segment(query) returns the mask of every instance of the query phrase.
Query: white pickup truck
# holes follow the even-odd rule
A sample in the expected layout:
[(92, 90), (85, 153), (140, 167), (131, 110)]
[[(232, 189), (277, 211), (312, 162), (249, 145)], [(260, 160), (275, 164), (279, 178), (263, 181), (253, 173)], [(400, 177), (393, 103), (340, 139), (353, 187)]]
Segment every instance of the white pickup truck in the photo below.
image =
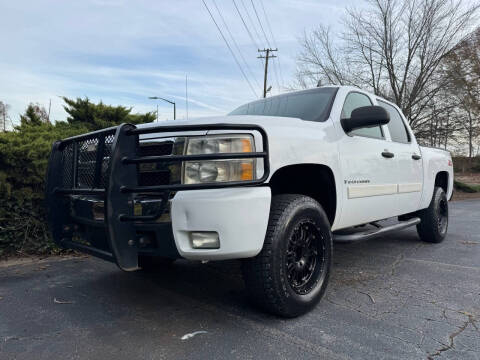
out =
[[(148, 124), (137, 126), (126, 124), (55, 142), (50, 156), (46, 191), (49, 223), (54, 239), (60, 246), (76, 249), (114, 262), (123, 270), (147, 269), (159, 261), (165, 263), (180, 258), (205, 261), (212, 260), (241, 259), (245, 282), (252, 299), (265, 310), (286, 317), (298, 316), (315, 306), (324, 294), (330, 274), (334, 241), (356, 241), (415, 225), (421, 240), (437, 244), (445, 238), (448, 224), (448, 200), (452, 194), (453, 182), (452, 159), (447, 151), (419, 146), (401, 111), (393, 104), (370, 93), (351, 87), (328, 86), (270, 97), (241, 106), (226, 116)], [(396, 218), (383, 226), (379, 220)]]

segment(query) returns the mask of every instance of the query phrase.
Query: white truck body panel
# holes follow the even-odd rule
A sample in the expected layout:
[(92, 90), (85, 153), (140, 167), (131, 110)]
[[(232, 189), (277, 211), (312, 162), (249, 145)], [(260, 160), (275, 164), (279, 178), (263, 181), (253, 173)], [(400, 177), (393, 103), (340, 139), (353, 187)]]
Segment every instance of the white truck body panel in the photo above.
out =
[(442, 171), (447, 171), (449, 175), (448, 178), (448, 184), (447, 199), (450, 199), (453, 193), (453, 184), (454, 180), (453, 165), (445, 166), (446, 159), (452, 165), (451, 154), (441, 149), (425, 147), (421, 146), (420, 149), (422, 156), (422, 161), (424, 165), (423, 170), (423, 179), (424, 181), (421, 202), (418, 209), (423, 209), (428, 207), (433, 194), (435, 175)]
[[(266, 186), (259, 187), (224, 189), (214, 189), (179, 192), (172, 201), (171, 214), (174, 237), (177, 249), (183, 258), (194, 260), (214, 259), (218, 260), (251, 257), (257, 255), (262, 249), (268, 222), (271, 198), (270, 188)], [(192, 231), (200, 231), (217, 232), (220, 240), (220, 249), (192, 249), (190, 235)]]
[[(428, 207), (433, 193), (436, 175), (442, 171), (448, 173), (448, 183), (447, 198), (451, 197), (453, 186), (453, 168), (450, 154), (446, 151), (418, 146), (414, 136), (407, 122), (403, 119), (411, 138), (411, 143), (392, 142), (387, 125), (382, 126), (385, 138), (381, 139), (347, 135), (340, 124), (342, 106), (348, 93), (354, 91), (369, 95), (373, 105), (377, 105), (377, 97), (353, 87), (339, 87), (328, 119), (323, 122), (306, 121), (301, 119), (271, 116), (241, 115), (214, 117), (181, 121), (164, 122), (166, 125), (229, 123), (240, 123), (261, 125), (268, 134), (269, 146), (270, 174), (267, 184), (277, 170), (290, 165), (317, 164), (326, 166), (332, 171), (336, 187), (327, 191), (336, 191), (336, 208), (332, 231), (413, 212)], [(175, 241), (179, 252), (183, 257), (191, 259), (223, 259), (255, 256), (262, 247), (268, 221), (271, 198), (270, 188), (266, 185), (254, 188), (233, 188), (206, 190), (178, 191), (172, 202), (172, 219)], [(215, 250), (192, 250), (188, 237), (189, 231), (218, 231), (222, 248)], [(261, 136), (254, 133), (256, 151), (262, 151)], [(386, 158), (379, 155), (384, 151), (395, 153), (395, 158)], [(257, 167), (259, 178), (264, 164), (258, 160)], [(418, 161), (411, 158), (414, 154), (422, 156)], [(154, 133), (140, 139), (156, 138)], [(207, 134), (227, 132), (223, 131), (211, 131)], [(194, 133), (201, 136), (206, 132)]]

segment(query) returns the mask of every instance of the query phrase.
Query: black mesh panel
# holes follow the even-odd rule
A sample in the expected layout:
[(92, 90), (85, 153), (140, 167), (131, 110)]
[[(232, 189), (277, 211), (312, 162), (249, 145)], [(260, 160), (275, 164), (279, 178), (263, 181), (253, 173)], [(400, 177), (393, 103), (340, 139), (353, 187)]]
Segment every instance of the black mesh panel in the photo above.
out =
[[(62, 177), (62, 184), (64, 188), (78, 188), (82, 189), (99, 188), (105, 188), (108, 177), (107, 171), (112, 150), (113, 142), (116, 134), (112, 131), (97, 135), (92, 135), (85, 139), (70, 142), (65, 144), (61, 154), (63, 162)], [(97, 159), (101, 159), (101, 166), (99, 170), (99, 175), (97, 179), (98, 184), (95, 184), (95, 175)], [(100, 139), (104, 139), (103, 156), (99, 153), (97, 157), (97, 151), (102, 148), (99, 144)], [(76, 179), (75, 176), (74, 169), (76, 165)]]
[(78, 149), (77, 177), (77, 184), (76, 184), (78, 188), (94, 188), (94, 177), (96, 160), (96, 156), (99, 139), (96, 137), (81, 141), (77, 143)]
[(63, 187), (66, 188), (71, 188), (73, 185), (73, 143), (69, 143), (64, 149), (62, 153), (63, 172), (62, 176), (63, 182)]
[(112, 148), (114, 139), (114, 135), (112, 133), (111, 135), (107, 135), (105, 138), (105, 142), (104, 153), (102, 163), (102, 167), (100, 181), (100, 186), (104, 188), (108, 187), (107, 186), (107, 182), (106, 184), (108, 178), (107, 173), (110, 157), (112, 152)]

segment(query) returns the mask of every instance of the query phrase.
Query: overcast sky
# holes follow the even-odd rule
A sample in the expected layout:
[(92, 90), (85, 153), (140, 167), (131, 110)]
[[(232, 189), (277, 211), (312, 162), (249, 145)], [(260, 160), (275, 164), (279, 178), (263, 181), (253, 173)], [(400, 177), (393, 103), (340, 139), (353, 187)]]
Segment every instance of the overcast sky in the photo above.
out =
[[(51, 116), (52, 120), (65, 120), (66, 116), (59, 96), (84, 97), (109, 104), (131, 106), (134, 112), (155, 111), (156, 104), (147, 96), (162, 96), (177, 102), (177, 118), (185, 118), (185, 75), (188, 74), (189, 117), (222, 114), (261, 95), (263, 76), (263, 65), (257, 57), (257, 48), (244, 27), (231, 0), (205, 0), (213, 15), (229, 41), (254, 89), (250, 89), (201, 0), (152, 1), (100, 0), (66, 1), (0, 0), (0, 100), (11, 105), (10, 116), (16, 123), (29, 102), (39, 103), (47, 108), (50, 98), (52, 103)], [(295, 57), (298, 50), (298, 36), (321, 23), (337, 27), (346, 6), (356, 1), (352, 0), (253, 0), (271, 47), (278, 46), (278, 60), (270, 69), (270, 82), (274, 93), (281, 91), (281, 86), (290, 84), (295, 70)], [(261, 47), (268, 47), (255, 14), (251, 0), (235, 0), (257, 44)], [(249, 66), (245, 66), (216, 8), (216, 4)], [(159, 113), (161, 121), (172, 117), (171, 106), (162, 102)], [(267, 14), (269, 22), (265, 19), (262, 3)], [(275, 39), (270, 36), (269, 23)]]

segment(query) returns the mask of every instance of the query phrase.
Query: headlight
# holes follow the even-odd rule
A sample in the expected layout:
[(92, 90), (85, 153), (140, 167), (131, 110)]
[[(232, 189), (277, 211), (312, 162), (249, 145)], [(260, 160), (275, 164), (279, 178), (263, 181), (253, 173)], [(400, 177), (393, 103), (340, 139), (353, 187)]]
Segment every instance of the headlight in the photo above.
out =
[(231, 135), (225, 136), (222, 135), (218, 136), (207, 136), (187, 138), (186, 149), (186, 155), (216, 154), (221, 153), (246, 153), (245, 159), (187, 161), (183, 163), (183, 184), (189, 184), (220, 182), (246, 181), (255, 179), (255, 159), (247, 157), (249, 152), (255, 152), (253, 138), (251, 135)]

